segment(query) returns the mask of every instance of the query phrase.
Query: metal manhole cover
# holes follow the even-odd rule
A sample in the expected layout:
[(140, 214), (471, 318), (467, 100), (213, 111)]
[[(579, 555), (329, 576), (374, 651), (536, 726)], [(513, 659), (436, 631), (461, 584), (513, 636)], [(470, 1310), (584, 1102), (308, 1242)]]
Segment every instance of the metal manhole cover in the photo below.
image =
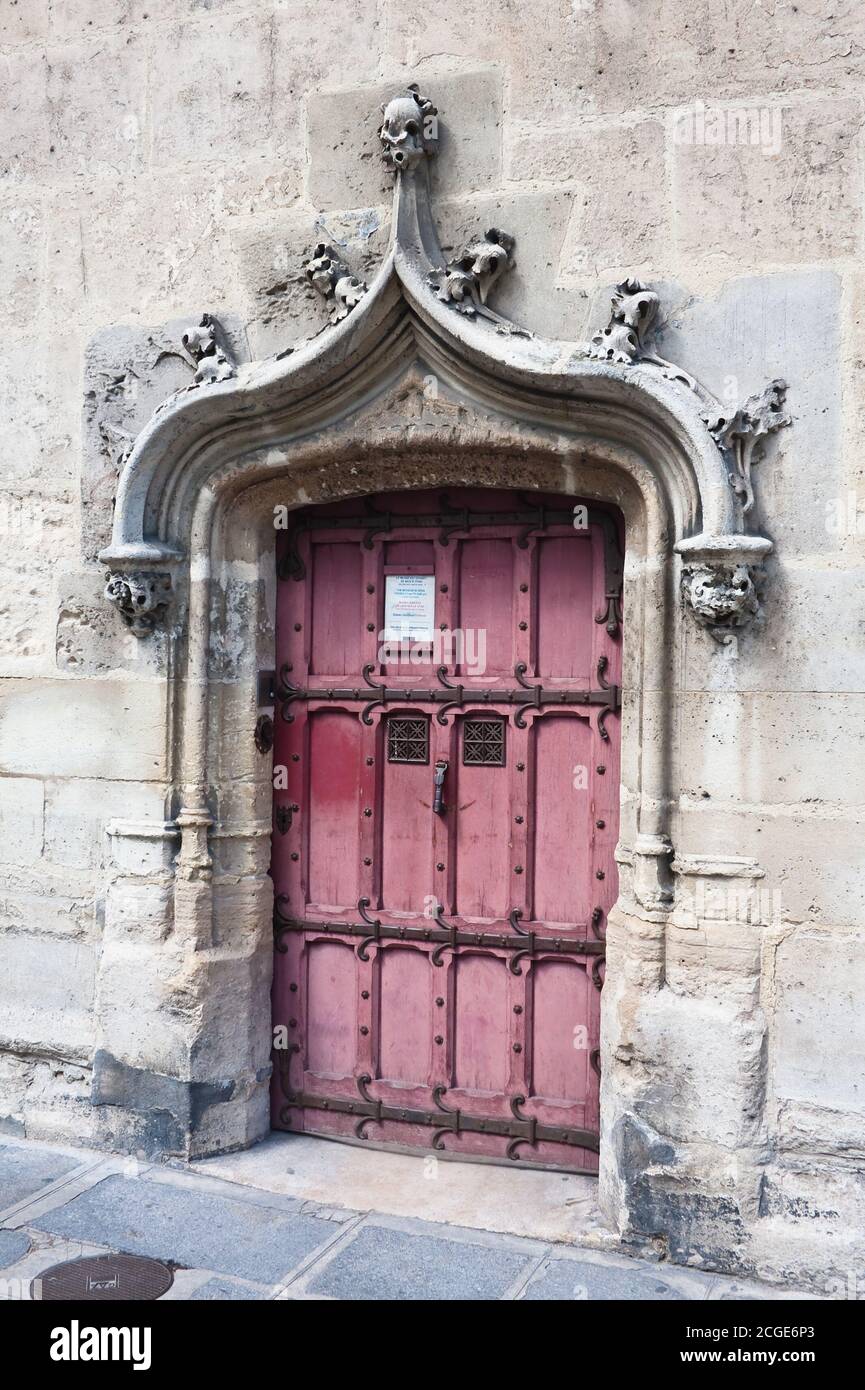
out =
[(165, 1264), (155, 1259), (125, 1254), (112, 1254), (104, 1256), (84, 1257), (59, 1263), (45, 1270), (31, 1285), (31, 1297), (45, 1301), (151, 1301), (160, 1298), (173, 1284), (173, 1271)]

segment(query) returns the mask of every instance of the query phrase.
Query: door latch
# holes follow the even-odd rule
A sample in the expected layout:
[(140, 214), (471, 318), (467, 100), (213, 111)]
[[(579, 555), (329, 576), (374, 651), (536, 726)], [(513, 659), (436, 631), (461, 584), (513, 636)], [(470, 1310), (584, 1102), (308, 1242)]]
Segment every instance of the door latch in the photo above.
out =
[(434, 798), (432, 808), (434, 814), (443, 815), (446, 809), (443, 799), (443, 790), (445, 778), (448, 768), (448, 762), (444, 760), (438, 760), (435, 765), (434, 774)]

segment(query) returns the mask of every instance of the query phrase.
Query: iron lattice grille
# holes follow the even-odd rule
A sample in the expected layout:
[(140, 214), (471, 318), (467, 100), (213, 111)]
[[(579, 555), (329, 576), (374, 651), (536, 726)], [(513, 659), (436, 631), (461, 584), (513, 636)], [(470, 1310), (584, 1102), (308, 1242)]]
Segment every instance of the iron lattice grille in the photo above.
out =
[(505, 766), (505, 724), (503, 719), (493, 718), (465, 719), (463, 735), (463, 765)]
[(388, 720), (388, 762), (395, 763), (429, 764), (429, 719), (424, 717), (393, 717)]

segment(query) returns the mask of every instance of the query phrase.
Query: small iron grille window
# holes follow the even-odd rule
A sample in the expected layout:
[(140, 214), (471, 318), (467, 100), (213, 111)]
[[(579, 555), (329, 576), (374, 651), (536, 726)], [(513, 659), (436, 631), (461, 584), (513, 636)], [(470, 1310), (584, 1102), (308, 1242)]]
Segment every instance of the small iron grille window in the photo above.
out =
[(463, 736), (463, 765), (505, 766), (505, 719), (485, 717), (487, 718), (469, 718), (464, 721)]
[(429, 719), (422, 717), (400, 717), (392, 716), (388, 722), (388, 762), (428, 764), (429, 760)]

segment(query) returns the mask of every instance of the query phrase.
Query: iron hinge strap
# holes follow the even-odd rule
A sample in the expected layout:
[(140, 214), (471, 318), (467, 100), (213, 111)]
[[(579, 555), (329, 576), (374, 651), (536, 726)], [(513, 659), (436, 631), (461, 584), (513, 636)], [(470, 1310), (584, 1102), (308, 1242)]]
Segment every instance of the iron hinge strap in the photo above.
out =
[(461, 947), (486, 948), (532, 954), (539, 952), (604, 957), (605, 945), (603, 939), (555, 937), (532, 932), (518, 933), (512, 936), (502, 933), (467, 931), (445, 924), (440, 914), (436, 920), (443, 922), (441, 927), (388, 926), (376, 921), (369, 923), (315, 921), (284, 916), (279, 906), (286, 901), (285, 895), (279, 895), (274, 906), (274, 930), (277, 950), (284, 954), (287, 949), (281, 938), (289, 932), (358, 937), (373, 943), (382, 940), (398, 940), (432, 944), (438, 947)]
[[(543, 1124), (534, 1117), (515, 1119), (471, 1115), (462, 1110), (426, 1110), (409, 1106), (398, 1106), (379, 1101), (327, 1096), (305, 1091), (298, 1092), (286, 1091), (283, 1112), (295, 1109), (310, 1109), (354, 1116), (360, 1121), (391, 1122), (415, 1125), (437, 1130), (436, 1138), (447, 1133), (474, 1133), (500, 1137), (534, 1146), (543, 1141), (599, 1151), (599, 1137), (597, 1132), (581, 1128)], [(281, 1113), (282, 1122), (288, 1124), (287, 1118)]]

